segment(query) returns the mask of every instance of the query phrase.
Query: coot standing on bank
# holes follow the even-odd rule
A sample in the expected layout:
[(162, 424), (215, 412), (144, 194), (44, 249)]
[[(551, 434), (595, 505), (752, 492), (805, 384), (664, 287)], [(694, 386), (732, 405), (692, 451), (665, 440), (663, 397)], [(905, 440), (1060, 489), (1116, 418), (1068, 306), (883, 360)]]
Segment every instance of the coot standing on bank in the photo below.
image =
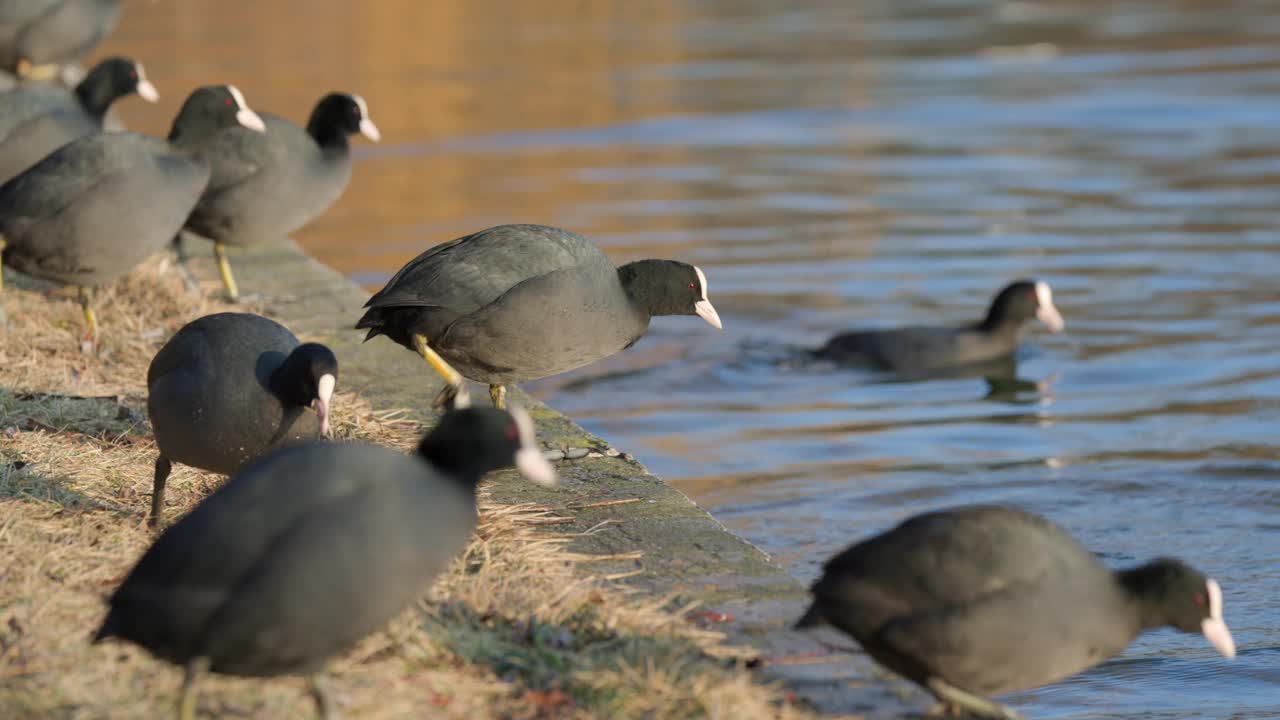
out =
[(178, 331), (154, 357), (148, 370), (148, 410), (160, 456), (156, 459), (150, 525), (160, 523), (167, 479), (174, 461), (229, 476), (251, 460), (278, 446), (315, 439), (322, 434), (327, 435), (330, 404), (338, 373), (337, 359), (328, 347), (315, 343), (302, 343), (284, 326), (260, 315), (242, 313), (220, 313), (193, 320)]
[(54, 83), (26, 83), (11, 91), (0, 95), (0, 183), (21, 173), (52, 152), (75, 139), (103, 130), (106, 113), (116, 100), (135, 93), (148, 102), (157, 102), (160, 96), (154, 85), (147, 79), (142, 64), (123, 57), (113, 57), (98, 63), (73, 90)]
[(243, 95), (234, 86), (220, 85), (199, 88), (184, 101), (167, 141), (131, 132), (100, 132), (74, 140), (0, 187), (0, 255), (5, 265), (38, 278), (77, 286), (91, 338), (97, 335), (97, 321), (91, 306), (91, 288), (122, 275), (166, 245), (181, 227), (209, 180), (209, 167), (194, 151), (217, 130), (235, 124), (262, 131), (262, 120), (246, 105)]
[[(232, 301), (240, 296), (225, 252), (228, 246), (241, 247), (279, 241), (323, 214), (343, 193), (351, 177), (351, 162), (348, 136), (358, 133), (377, 143), (381, 135), (369, 115), (368, 105), (360, 95), (332, 92), (321, 99), (313, 109), (305, 130), (284, 118), (268, 113), (261, 113), (267, 132), (258, 133), (235, 127), (224, 128), (202, 147), (201, 154), (213, 167), (209, 185), (184, 225), (185, 229), (213, 241), (215, 255), (224, 285)], [(180, 235), (174, 239), (180, 259), (185, 260)]]
[(253, 677), (308, 675), (320, 715), (328, 718), (332, 708), (317, 678), (326, 661), (387, 622), (417, 597), (467, 543), (476, 522), (475, 487), (486, 472), (514, 466), (530, 480), (554, 485), (556, 474), (535, 444), (532, 422), (526, 412), (469, 408), (447, 412), (412, 455), (361, 443), (315, 443), (279, 449), (250, 465), (157, 538), (112, 597), (108, 614), (94, 640), (117, 637), (139, 644), (161, 659), (186, 667), (179, 717), (189, 720), (195, 713), (194, 681), (201, 671)]
[(1222, 615), (1222, 593), (1217, 583), (1176, 559), (1159, 559), (1131, 569), (1113, 571), (1059, 527), (1038, 516), (1013, 508), (997, 506), (968, 506), (919, 515), (882, 534), (852, 546), (826, 563), (822, 577), (811, 587), (815, 600), (797, 627), (827, 623), (852, 636), (879, 663), (927, 689), (945, 705), (992, 718), (1017, 718), (1017, 714), (984, 697), (1036, 687), (1076, 674), (1123, 651), (1141, 631), (1165, 626), (1203, 634), (1223, 656), (1234, 657), (1235, 646)]
[(706, 275), (698, 267), (671, 260), (640, 260), (618, 267), (586, 237), (555, 227), (519, 224), (497, 226), (433, 247), (409, 262), (365, 304), (368, 309), (355, 327), (369, 330), (365, 340), (381, 335), (421, 355), (446, 381), (445, 393), (465, 392), (463, 377), (488, 384), (495, 408), (504, 406), (505, 386), (554, 375), (603, 359), (633, 345), (645, 334), (652, 316), (697, 315), (716, 328), (722, 327), (719, 315), (708, 299)]

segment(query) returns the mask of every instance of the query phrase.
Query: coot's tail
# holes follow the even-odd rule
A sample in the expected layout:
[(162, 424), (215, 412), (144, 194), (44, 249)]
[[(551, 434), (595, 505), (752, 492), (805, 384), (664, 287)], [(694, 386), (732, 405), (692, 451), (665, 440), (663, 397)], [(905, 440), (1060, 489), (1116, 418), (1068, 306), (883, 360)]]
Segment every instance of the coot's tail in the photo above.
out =
[(825, 624), (825, 619), (817, 603), (813, 603), (808, 609), (802, 617), (792, 626), (796, 629), (801, 629), (817, 627)]
[(107, 617), (96, 632), (91, 642), (95, 644), (99, 643), (109, 638), (117, 635), (117, 624), (114, 610), (109, 612)]
[(355, 329), (370, 329), (364, 340), (365, 342), (381, 334), (384, 334), (384, 327), (386, 320), (381, 308), (369, 308), (355, 326)]

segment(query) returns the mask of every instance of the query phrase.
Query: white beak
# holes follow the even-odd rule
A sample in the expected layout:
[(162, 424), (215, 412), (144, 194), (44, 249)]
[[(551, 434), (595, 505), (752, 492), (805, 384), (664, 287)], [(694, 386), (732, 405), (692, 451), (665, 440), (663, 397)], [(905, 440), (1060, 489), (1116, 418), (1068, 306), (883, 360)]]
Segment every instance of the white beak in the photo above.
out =
[(249, 108), (241, 91), (233, 85), (228, 85), (227, 89), (233, 97), (239, 109), (236, 114), (236, 119), (239, 124), (246, 128), (260, 132), (265, 132), (265, 125), (260, 116)]
[(374, 142), (380, 141), (381, 136), (377, 126), (368, 118), (366, 117), (361, 119), (359, 126), (361, 134), (367, 138)]
[(160, 96), (154, 85), (146, 78), (144, 69), (142, 63), (134, 62), (134, 69), (137, 75), (136, 90), (137, 94), (146, 101), (153, 103), (157, 102)]
[(522, 407), (512, 406), (507, 410), (517, 424), (521, 445), (515, 455), (515, 464), (518, 471), (528, 479), (543, 486), (554, 486), (559, 482), (554, 468), (539, 449), (536, 444), (534, 425), (530, 416)]
[(136, 90), (139, 96), (146, 101), (153, 103), (157, 102), (160, 98), (158, 91), (150, 81), (145, 79), (139, 81), (136, 86)]
[(701, 300), (696, 302), (694, 307), (696, 314), (717, 329), (722, 329), (722, 323), (717, 311), (708, 300)]
[(1222, 595), (1220, 587), (1215, 580), (1209, 579), (1206, 584), (1209, 598), (1209, 606), (1210, 616), (1202, 621), (1202, 631), (1205, 637), (1222, 656), (1232, 659), (1236, 653), (1235, 643), (1226, 624), (1222, 618)]
[(1040, 281), (1035, 283), (1035, 289), (1038, 306), (1036, 312), (1036, 316), (1050, 331), (1055, 333), (1060, 332), (1065, 328), (1065, 323), (1062, 317), (1054, 305), (1052, 299), (1052, 293), (1047, 283)]
[(332, 396), (337, 379), (331, 374), (324, 374), (318, 382), (317, 397), (311, 405), (316, 412), (321, 425), (321, 434), (325, 437), (330, 437), (329, 410)]

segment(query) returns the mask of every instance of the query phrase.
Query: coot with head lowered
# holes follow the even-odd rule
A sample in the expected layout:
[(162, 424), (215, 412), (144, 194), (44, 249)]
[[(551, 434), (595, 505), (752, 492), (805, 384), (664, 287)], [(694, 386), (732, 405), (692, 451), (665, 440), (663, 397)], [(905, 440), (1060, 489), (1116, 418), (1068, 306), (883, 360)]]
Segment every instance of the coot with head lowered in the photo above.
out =
[(708, 299), (707, 278), (701, 269), (683, 262), (656, 259), (640, 260), (618, 267), (586, 237), (558, 228), (526, 224), (496, 226), (431, 248), (408, 263), (365, 305), (368, 309), (356, 327), (369, 330), (366, 340), (381, 334), (421, 355), (447, 380), (446, 393), (463, 390), (463, 377), (488, 384), (494, 404), (501, 408), (507, 385), (551, 376), (603, 359), (633, 345), (645, 334), (652, 316), (697, 315), (716, 328), (722, 327), (719, 315)]

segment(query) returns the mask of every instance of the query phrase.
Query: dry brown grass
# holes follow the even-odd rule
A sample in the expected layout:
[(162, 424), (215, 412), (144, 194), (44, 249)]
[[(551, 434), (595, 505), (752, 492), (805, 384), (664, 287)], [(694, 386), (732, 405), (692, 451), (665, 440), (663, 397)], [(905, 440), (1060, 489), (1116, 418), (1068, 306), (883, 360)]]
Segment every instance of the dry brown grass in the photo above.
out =
[[(165, 337), (188, 319), (220, 308), (219, 303), (186, 295), (176, 277), (141, 272), (103, 295), (98, 306), (105, 333), (96, 359), (79, 351), (80, 313), (73, 300), (48, 301), (36, 291), (7, 288), (4, 300), (11, 328), (0, 340), (0, 716), (7, 718), (151, 718), (172, 713), (181, 673), (128, 644), (87, 642), (104, 612), (103, 601), (151, 540), (146, 521), (155, 449), (143, 416), (144, 368)], [(343, 716), (365, 718), (709, 717), (742, 719), (808, 717), (787, 702), (777, 688), (757, 684), (715, 634), (691, 626), (663, 599), (636, 596), (590, 576), (591, 559), (567, 551), (567, 539), (538, 528), (539, 507), (494, 505), (481, 494), (482, 521), (473, 542), (423, 601), (333, 663), (330, 685)], [(312, 708), (298, 679), (260, 681), (209, 676), (200, 686), (200, 713), (251, 718), (311, 717)], [(336, 434), (408, 450), (424, 429), (397, 411), (375, 411), (361, 398), (341, 393), (333, 404)], [(175, 465), (168, 495), (170, 521), (222, 482), (218, 476)]]

